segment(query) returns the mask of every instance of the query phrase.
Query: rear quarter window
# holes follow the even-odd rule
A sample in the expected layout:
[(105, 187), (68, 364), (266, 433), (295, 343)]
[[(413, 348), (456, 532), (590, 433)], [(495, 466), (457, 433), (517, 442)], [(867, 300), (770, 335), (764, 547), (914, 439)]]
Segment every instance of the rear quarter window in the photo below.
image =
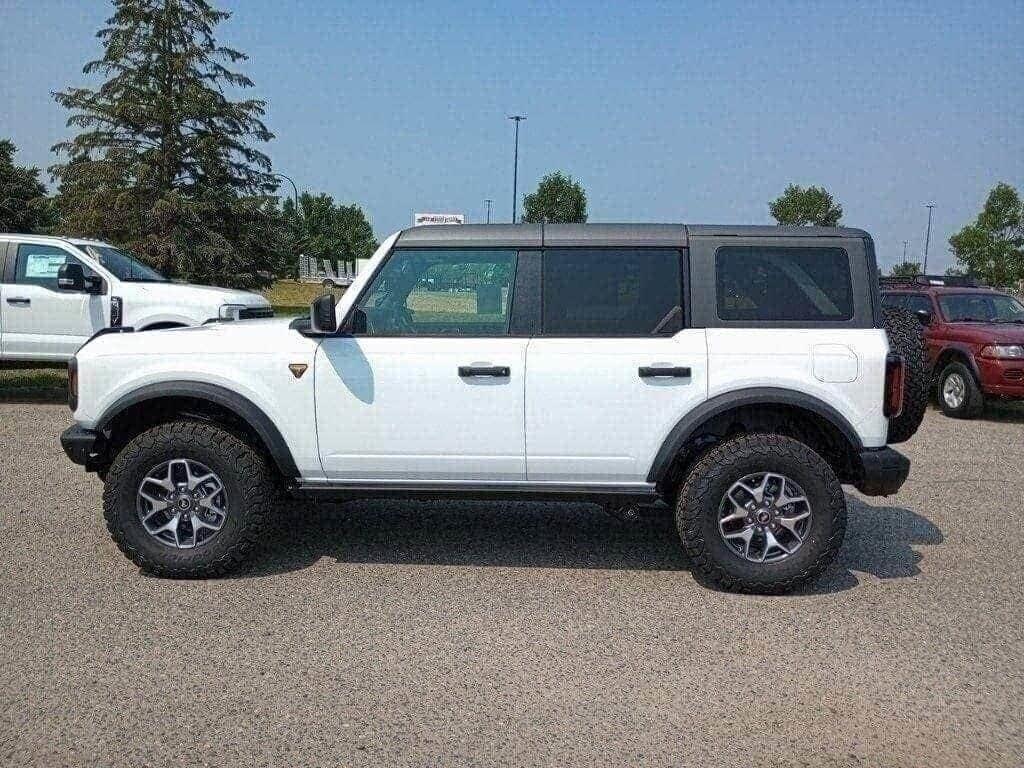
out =
[(849, 255), (843, 248), (760, 246), (727, 246), (717, 249), (715, 257), (717, 312), (720, 319), (730, 321), (842, 321), (852, 319), (854, 310), (853, 293)]

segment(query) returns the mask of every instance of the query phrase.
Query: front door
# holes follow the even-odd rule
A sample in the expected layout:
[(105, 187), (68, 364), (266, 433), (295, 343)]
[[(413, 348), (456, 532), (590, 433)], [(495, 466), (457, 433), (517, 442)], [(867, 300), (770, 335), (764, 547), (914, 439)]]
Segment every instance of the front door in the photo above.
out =
[(678, 420), (707, 397), (707, 349), (704, 329), (686, 329), (683, 301), (683, 251), (670, 248), (568, 248), (543, 251), (541, 335), (531, 341), (527, 356), (526, 416), (527, 474), (531, 482), (632, 485), (645, 483), (658, 449)]
[(327, 338), (318, 349), (315, 363), (317, 428), (321, 460), (326, 477), (340, 482), (377, 481), (521, 481), (525, 479), (524, 391), (527, 338), (512, 337), (509, 330), (517, 256), (515, 249), (397, 249), (390, 255), (354, 307), (366, 317), (366, 332)]
[(14, 281), (2, 285), (2, 349), (5, 359), (68, 360), (86, 340), (109, 323), (109, 295), (62, 291), (57, 288), (57, 274), (61, 265), (71, 262), (81, 263), (87, 275), (95, 274), (72, 253), (59, 246), (48, 244), (17, 243), (13, 249), (15, 261)]

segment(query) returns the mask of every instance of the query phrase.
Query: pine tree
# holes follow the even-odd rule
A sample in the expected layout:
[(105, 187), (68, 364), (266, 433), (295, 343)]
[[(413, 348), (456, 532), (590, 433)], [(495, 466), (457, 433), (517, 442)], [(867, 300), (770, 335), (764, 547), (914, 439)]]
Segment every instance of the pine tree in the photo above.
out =
[(46, 195), (46, 189), (38, 178), (40, 172), (38, 168), (14, 165), (15, 144), (6, 139), (0, 139), (0, 232), (27, 233), (45, 232), (53, 223), (53, 210), (52, 201)]
[(262, 121), (266, 103), (256, 99), (232, 100), (231, 96), (254, 85), (246, 76), (228, 68), (247, 59), (243, 53), (217, 44), (213, 29), (230, 16), (202, 0), (114, 0), (114, 13), (97, 35), (105, 47), (103, 58), (86, 64), (83, 73), (107, 78), (98, 88), (73, 88), (53, 94), (57, 102), (72, 112), (67, 125), (81, 130), (78, 135), (53, 147), (68, 160), (50, 169), (60, 184), (61, 228), (71, 234), (101, 238), (130, 249), (146, 261), (170, 275), (196, 281), (250, 287), (266, 283), (282, 252), (283, 227), (271, 195), (277, 187), (269, 158), (253, 146), (274, 138)]

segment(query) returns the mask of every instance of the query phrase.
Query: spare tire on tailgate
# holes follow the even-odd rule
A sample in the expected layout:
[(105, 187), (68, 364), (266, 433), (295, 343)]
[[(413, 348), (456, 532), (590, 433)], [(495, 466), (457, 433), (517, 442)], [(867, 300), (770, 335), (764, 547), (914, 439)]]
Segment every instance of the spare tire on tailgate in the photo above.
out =
[(883, 324), (887, 334), (891, 351), (902, 355), (905, 365), (905, 383), (903, 409), (900, 415), (889, 420), (888, 443), (903, 443), (916, 432), (922, 421), (928, 402), (931, 375), (927, 357), (922, 325), (915, 315), (904, 309), (886, 306), (883, 310)]

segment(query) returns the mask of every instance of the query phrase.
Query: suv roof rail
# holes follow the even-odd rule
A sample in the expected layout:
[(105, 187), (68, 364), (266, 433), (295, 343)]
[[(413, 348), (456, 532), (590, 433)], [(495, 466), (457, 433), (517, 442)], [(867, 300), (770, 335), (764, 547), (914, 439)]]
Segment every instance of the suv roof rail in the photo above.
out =
[(985, 288), (989, 287), (974, 277), (958, 275), (926, 275), (920, 274), (913, 276), (884, 276), (880, 278), (880, 284), (885, 287), (906, 286), (916, 287), (921, 286), (946, 286), (980, 288)]

